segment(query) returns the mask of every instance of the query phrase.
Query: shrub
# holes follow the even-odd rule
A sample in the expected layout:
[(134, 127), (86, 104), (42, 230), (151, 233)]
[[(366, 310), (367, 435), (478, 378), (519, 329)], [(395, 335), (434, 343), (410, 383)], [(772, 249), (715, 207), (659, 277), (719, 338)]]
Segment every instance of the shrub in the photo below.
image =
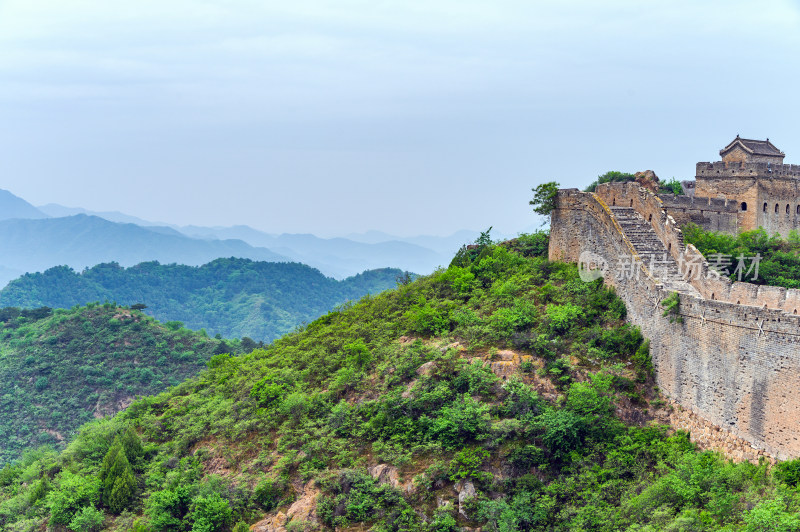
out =
[(268, 512), (275, 508), (282, 498), (288, 486), (288, 482), (283, 477), (278, 478), (266, 478), (257, 484), (254, 490), (253, 495), (255, 500), (261, 507), (264, 511)]
[(550, 322), (551, 330), (556, 334), (562, 334), (567, 332), (573, 327), (579, 324), (583, 316), (583, 309), (571, 303), (561, 305), (548, 305), (546, 312)]
[(488, 473), (481, 471), (483, 465), (490, 455), (489, 452), (482, 448), (466, 448), (456, 453), (450, 464), (450, 479), (453, 483), (463, 479), (468, 479), (483, 480), (492, 475)]
[(178, 531), (184, 521), (184, 517), (189, 510), (191, 499), (188, 486), (179, 486), (173, 489), (169, 489), (153, 492), (147, 500), (145, 508), (145, 512), (155, 530), (172, 531)]
[(540, 409), (540, 400), (537, 392), (516, 377), (513, 377), (503, 385), (504, 391), (508, 394), (504, 405), (507, 414), (518, 418), (522, 418), (526, 416), (538, 414)]
[(280, 406), (280, 413), (285, 416), (298, 420), (306, 414), (310, 407), (310, 399), (308, 395), (298, 392), (294, 392), (285, 397)]
[(44, 376), (42, 376), (36, 379), (34, 386), (37, 392), (41, 392), (47, 388), (49, 384), (48, 378)]
[(258, 401), (261, 406), (269, 406), (276, 402), (282, 397), (285, 392), (285, 385), (277, 383), (270, 377), (266, 377), (253, 384), (250, 395)]
[(444, 505), (437, 508), (434, 512), (433, 519), (428, 526), (428, 530), (432, 532), (454, 532), (460, 529), (454, 516), (455, 509), (452, 503), (447, 503)]
[(683, 323), (683, 319), (680, 315), (680, 295), (676, 292), (672, 292), (670, 295), (663, 299), (662, 304), (664, 309), (663, 316), (669, 318), (670, 323)]
[(232, 517), (232, 512), (229, 502), (225, 500), (217, 493), (213, 493), (205, 497), (198, 497), (192, 501), (192, 508), (191, 516), (193, 520), (192, 532), (213, 532), (226, 529), (230, 524)]
[(344, 345), (342, 349), (346, 357), (347, 365), (356, 366), (362, 368), (366, 366), (371, 362), (372, 358), (371, 354), (367, 346), (361, 338)]
[(470, 395), (483, 395), (487, 394), (498, 379), (488, 366), (487, 368), (482, 361), (478, 359), (472, 359), (471, 361), (459, 360), (457, 364), (457, 372), (452, 382), (452, 386), (457, 393), (466, 393)]
[(489, 425), (489, 406), (476, 401), (467, 395), (462, 395), (459, 399), (441, 409), (438, 416), (431, 424), (429, 430), (430, 436), (434, 439), (441, 442), (444, 446), (452, 449), (461, 446), (466, 442), (470, 441), (487, 432)]
[(92, 476), (86, 478), (64, 470), (59, 476), (59, 485), (58, 489), (50, 492), (47, 497), (47, 505), (50, 509), (50, 523), (54, 525), (69, 525), (75, 515), (84, 507), (90, 505), (95, 505), (99, 502), (100, 484), (97, 478)]
[(777, 479), (792, 487), (797, 487), (800, 483), (800, 459), (795, 459), (782, 462), (776, 465), (774, 469), (774, 474)]
[(654, 370), (650, 354), (650, 347), (649, 340), (644, 340), (637, 349), (635, 355), (631, 358), (631, 362), (635, 365), (643, 377), (650, 376), (652, 375)]
[(463, 297), (468, 296), (476, 286), (475, 275), (468, 269), (455, 266), (451, 266), (442, 274), (442, 280), (450, 285), (450, 286), (455, 293)]
[(584, 190), (588, 192), (594, 192), (598, 184), (601, 184), (611, 182), (627, 182), (636, 180), (634, 174), (617, 171), (609, 171), (601, 175)]
[(542, 414), (538, 420), (538, 424), (544, 428), (544, 433), (542, 439), (546, 446), (557, 459), (564, 460), (571, 452), (580, 449), (587, 430), (587, 422), (584, 417), (573, 411), (564, 409), (551, 409)]
[(447, 313), (434, 307), (421, 296), (418, 303), (405, 313), (408, 320), (410, 329), (414, 332), (423, 335), (430, 335), (439, 336), (447, 333), (450, 329), (450, 321)]
[(547, 463), (544, 451), (535, 445), (529, 444), (517, 448), (510, 454), (509, 459), (514, 468), (520, 471), (527, 471), (532, 467), (542, 465)]
[(500, 337), (507, 338), (511, 336), (516, 332), (528, 326), (533, 322), (537, 315), (537, 309), (531, 302), (520, 299), (516, 299), (512, 307), (501, 308), (495, 311), (491, 317), (491, 324), (494, 330), (498, 333)]
[(77, 513), (75, 515), (69, 524), (70, 529), (82, 532), (98, 532), (102, 529), (105, 517), (105, 514), (101, 511), (92, 506), (85, 507)]
[(745, 525), (743, 529), (746, 532), (790, 532), (800, 530), (800, 517), (795, 511), (791, 511), (787, 506), (787, 502), (781, 497), (773, 499), (767, 500), (761, 502), (746, 515), (744, 519)]

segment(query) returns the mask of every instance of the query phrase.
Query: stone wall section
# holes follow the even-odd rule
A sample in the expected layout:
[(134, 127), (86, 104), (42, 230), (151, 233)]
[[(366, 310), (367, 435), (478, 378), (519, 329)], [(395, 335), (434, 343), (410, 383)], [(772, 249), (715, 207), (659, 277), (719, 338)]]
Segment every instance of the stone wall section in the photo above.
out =
[[(659, 196), (663, 203), (663, 208), (676, 222), (681, 227), (688, 223), (693, 223), (708, 231), (722, 232), (736, 234), (742, 222), (740, 213), (741, 202), (733, 199), (729, 200), (708, 196), (701, 197), (697, 196), (663, 194)], [(755, 207), (750, 207), (751, 201), (747, 210), (741, 213), (743, 215), (754, 215), (753, 211)]]
[(674, 401), (668, 401), (668, 411), (660, 418), (676, 429), (688, 431), (691, 441), (702, 450), (709, 450), (716, 451), (737, 462), (746, 461), (757, 464), (762, 458), (774, 464), (776, 460), (762, 450), (754, 449), (750, 443), (726, 430), (709, 422), (690, 410), (685, 409)]
[[(726, 432), (721, 439), (736, 438), (745, 441), (758, 452), (779, 459), (800, 457), (800, 317), (784, 312), (784, 308), (798, 305), (800, 298), (796, 292), (718, 279), (691, 281), (703, 296), (681, 295), (679, 311), (683, 323), (671, 322), (659, 304), (670, 293), (649, 271), (616, 221), (609, 205), (632, 207), (653, 224), (654, 230), (676, 260), (682, 253), (699, 254), (693, 247), (683, 245), (682, 234), (674, 219), (666, 213), (659, 198), (634, 184), (626, 183), (599, 187), (595, 195), (573, 189), (560, 191), (551, 219), (550, 259), (577, 262), (582, 252), (589, 251), (605, 260), (609, 268), (605, 278), (627, 305), (629, 321), (639, 326), (650, 341), (656, 379), (663, 392), (689, 412)], [(624, 274), (616, 267), (621, 256), (636, 266)], [(732, 297), (756, 304), (731, 302)], [(704, 274), (709, 266), (700, 261)]]

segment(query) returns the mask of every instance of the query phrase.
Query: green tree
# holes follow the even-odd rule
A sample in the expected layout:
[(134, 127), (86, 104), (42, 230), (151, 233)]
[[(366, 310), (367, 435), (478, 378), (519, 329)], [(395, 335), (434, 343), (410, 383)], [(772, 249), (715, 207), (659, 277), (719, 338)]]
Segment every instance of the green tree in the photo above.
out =
[(683, 188), (681, 183), (677, 179), (673, 177), (668, 181), (664, 181), (659, 184), (659, 193), (665, 193), (679, 195), (683, 194)]
[(609, 171), (601, 175), (584, 190), (588, 192), (594, 192), (598, 184), (613, 182), (628, 182), (636, 180), (634, 174), (617, 171)]
[(113, 513), (117, 514), (129, 506), (135, 495), (137, 485), (133, 470), (127, 458), (120, 438), (117, 437), (103, 460), (100, 476), (103, 488), (102, 500), (104, 505)]
[(539, 185), (532, 189), (534, 193), (533, 199), (528, 202), (533, 206), (533, 211), (538, 214), (546, 217), (545, 223), (549, 222), (551, 213), (556, 207), (556, 201), (559, 183), (550, 181)]
[(126, 429), (120, 434), (120, 441), (126, 457), (134, 469), (136, 469), (144, 454), (141, 439), (132, 427), (129, 424)]
[(216, 492), (207, 497), (199, 497), (193, 501), (194, 508), (192, 514), (194, 521), (192, 528), (192, 532), (214, 532), (223, 529), (230, 524), (232, 516), (232, 511), (228, 501), (224, 499)]
[(34, 385), (37, 392), (41, 392), (47, 388), (49, 383), (48, 378), (44, 376), (41, 376), (35, 381), (35, 385)]
[(75, 515), (69, 524), (69, 528), (77, 532), (99, 532), (103, 526), (105, 515), (104, 513), (93, 506), (86, 506), (77, 513)]

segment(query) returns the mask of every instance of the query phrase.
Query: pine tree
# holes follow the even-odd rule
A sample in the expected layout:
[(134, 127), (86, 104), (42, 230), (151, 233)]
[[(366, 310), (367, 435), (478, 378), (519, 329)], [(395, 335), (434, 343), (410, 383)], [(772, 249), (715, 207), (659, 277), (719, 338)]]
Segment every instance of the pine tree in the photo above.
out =
[(132, 469), (126, 459), (123, 452), (118, 455), (117, 463), (124, 462), (121, 468), (119, 475), (115, 478), (110, 492), (108, 498), (107, 506), (112, 513), (118, 514), (128, 507), (135, 496), (137, 485)]
[(119, 513), (127, 507), (134, 498), (137, 485), (136, 479), (122, 443), (122, 439), (118, 435), (104, 458), (100, 474), (100, 478), (102, 485), (102, 502), (112, 513)]
[(125, 431), (120, 434), (120, 441), (124, 450), (126, 457), (134, 469), (138, 469), (138, 467), (144, 454), (142, 443), (140, 437), (129, 424)]

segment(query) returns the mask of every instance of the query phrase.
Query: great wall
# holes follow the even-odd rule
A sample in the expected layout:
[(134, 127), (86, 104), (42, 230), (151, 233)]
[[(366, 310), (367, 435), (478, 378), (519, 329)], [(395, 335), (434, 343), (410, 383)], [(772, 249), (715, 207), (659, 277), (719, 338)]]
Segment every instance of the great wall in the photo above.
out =
[[(785, 234), (800, 221), (800, 174), (783, 172), (784, 166), (758, 160), (758, 156), (783, 160), (783, 153), (749, 154), (754, 160), (742, 159), (739, 137), (722, 151), (723, 163), (698, 163), (694, 196), (659, 196), (633, 182), (600, 184), (594, 193), (573, 189), (559, 190), (551, 217), (550, 259), (586, 263), (588, 258), (604, 271), (604, 282), (613, 285), (628, 307), (628, 320), (639, 327), (649, 342), (658, 387), (678, 408), (671, 417), (673, 424), (691, 431), (694, 438), (735, 458), (753, 460), (763, 456), (778, 459), (800, 457), (800, 295), (800, 291), (731, 281), (716, 274), (695, 247), (685, 244), (680, 227), (691, 220), (708, 229), (733, 233), (760, 226)], [(681, 298), (676, 315), (665, 316), (662, 301), (674, 292)], [(700, 173), (710, 167), (720, 170), (711, 177)], [(751, 170), (755, 173), (738, 176), (732, 174)], [(767, 223), (774, 214), (781, 220)], [(717, 183), (712, 196), (704, 197)]]

